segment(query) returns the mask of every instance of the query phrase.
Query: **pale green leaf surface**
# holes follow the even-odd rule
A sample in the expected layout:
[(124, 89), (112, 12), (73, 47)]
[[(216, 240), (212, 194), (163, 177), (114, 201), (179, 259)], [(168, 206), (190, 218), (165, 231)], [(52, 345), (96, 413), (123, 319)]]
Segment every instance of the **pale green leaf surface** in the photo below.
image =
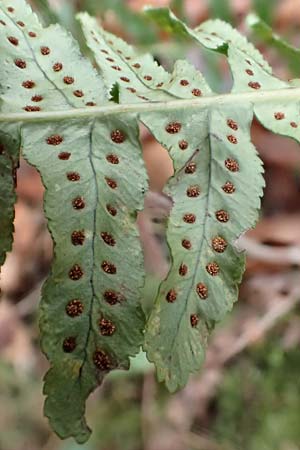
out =
[(227, 54), (228, 47), (238, 49), (248, 56), (247, 57), (262, 65), (267, 72), (271, 73), (271, 68), (257, 49), (242, 35), (229, 24), (219, 19), (205, 21), (198, 27), (194, 29), (190, 28), (176, 17), (168, 8), (146, 8), (146, 14), (148, 15), (165, 30), (172, 32), (176, 35), (180, 34), (186, 37), (191, 37), (207, 48), (218, 52)]
[[(195, 89), (200, 90), (203, 95), (207, 95), (211, 93), (210, 89), (201, 73), (186, 61), (177, 61), (174, 68), (172, 75), (167, 72), (153, 60), (152, 56), (147, 54), (143, 55), (138, 54), (134, 49), (121, 39), (117, 38), (113, 35), (104, 31), (98, 24), (96, 20), (92, 18), (87, 14), (80, 14), (79, 17), (88, 44), (95, 56), (96, 61), (100, 69), (106, 83), (108, 92), (114, 84), (118, 83), (120, 91), (120, 99), (121, 103), (129, 103), (143, 101), (157, 101), (170, 100), (174, 97), (181, 98), (196, 98), (193, 93)], [(144, 78), (150, 75), (150, 81)]]
[[(234, 244), (237, 238), (256, 223), (264, 184), (261, 163), (250, 140), (250, 127), (252, 120), (252, 109), (250, 104), (233, 109), (215, 107), (201, 113), (184, 112), (179, 110), (168, 114), (146, 113), (141, 115), (141, 119), (150, 129), (158, 141), (168, 148), (174, 163), (175, 172), (164, 192), (171, 197), (174, 203), (169, 219), (167, 237), (172, 257), (172, 265), (166, 280), (162, 283), (155, 306), (148, 323), (145, 341), (145, 346), (150, 360), (156, 363), (160, 380), (164, 380), (171, 391), (178, 389), (186, 383), (189, 373), (194, 372), (200, 368), (206, 340), (206, 324), (222, 319), (237, 299), (237, 285), (240, 281), (244, 268), (244, 256), (235, 249)], [(212, 243), (217, 236), (225, 239), (227, 245), (224, 251), (220, 253), (214, 250)], [(182, 128), (177, 134), (169, 135), (165, 129), (170, 122), (182, 123)], [(227, 158), (238, 162), (239, 170), (235, 172), (230, 171), (225, 165)], [(207, 287), (207, 298), (202, 300), (197, 293), (198, 282)], [(216, 211), (225, 210), (229, 216), (228, 222), (224, 223), (217, 220)], [(215, 263), (219, 269), (218, 275), (211, 275), (207, 268), (210, 263)], [(233, 193), (227, 193), (221, 188), (230, 181), (236, 189)], [(189, 143), (189, 148), (183, 151), (178, 146), (178, 142), (182, 139)], [(186, 223), (183, 217), (187, 214), (194, 214), (195, 223)], [(168, 294), (172, 289), (176, 292), (176, 300), (172, 303), (167, 300)], [(199, 196), (189, 197), (188, 188), (198, 188)], [(191, 326), (191, 315), (196, 315), (199, 320), (197, 327)], [(239, 129), (233, 131), (228, 125), (227, 120), (233, 121)], [(196, 168), (193, 174), (185, 172), (192, 162)], [(187, 249), (182, 246), (182, 240), (189, 240), (191, 248)], [(237, 139), (236, 144), (229, 142), (230, 135)]]
[[(34, 125), (23, 127), (23, 139), (24, 155), (40, 172), (46, 188), (45, 201), (45, 212), (49, 222), (49, 228), (55, 243), (55, 256), (51, 274), (43, 289), (40, 318), (42, 333), (42, 347), (50, 361), (52, 367), (46, 376), (45, 393), (47, 397), (44, 410), (57, 433), (62, 437), (74, 436), (78, 442), (83, 442), (89, 437), (89, 431), (83, 417), (86, 397), (101, 381), (107, 371), (114, 368), (129, 368), (128, 356), (137, 353), (143, 338), (144, 319), (139, 300), (140, 290), (143, 284), (143, 260), (136, 223), (136, 210), (143, 207), (144, 193), (147, 187), (146, 177), (138, 141), (138, 131), (134, 117), (127, 117), (93, 122), (81, 121), (44, 126)], [(66, 313), (67, 304), (74, 299), (79, 300), (84, 310), (77, 316), (72, 317)], [(97, 368), (94, 363), (96, 351), (103, 351), (109, 360), (106, 370)], [(116, 129), (126, 132), (126, 141), (122, 143), (113, 143), (109, 134)], [(113, 335), (102, 335), (99, 321), (104, 318), (112, 322), (108, 328), (115, 327)], [(67, 353), (63, 347), (66, 338), (76, 339), (76, 346), (73, 352)], [(73, 231), (84, 232), (84, 243), (75, 245), (71, 238)], [(54, 146), (47, 144), (47, 139), (54, 134), (63, 138), (61, 144)], [(72, 279), (70, 272), (76, 264), (80, 267), (81, 275), (79, 279)], [(113, 265), (117, 273), (106, 273), (102, 266), (104, 260)], [(104, 232), (110, 234), (115, 241), (113, 246), (107, 244), (100, 235)], [(72, 201), (77, 198), (82, 198), (86, 207), (75, 210)], [(109, 153), (119, 157), (119, 164), (111, 164), (105, 159)], [(109, 304), (104, 292), (112, 292), (116, 298), (115, 304)], [(80, 181), (70, 181), (67, 177), (68, 172), (80, 174)], [(69, 160), (59, 160), (58, 155), (62, 152), (71, 152)], [(117, 182), (117, 187), (113, 190), (107, 183), (107, 177)], [(107, 211), (107, 204), (115, 208), (117, 212), (114, 217)]]

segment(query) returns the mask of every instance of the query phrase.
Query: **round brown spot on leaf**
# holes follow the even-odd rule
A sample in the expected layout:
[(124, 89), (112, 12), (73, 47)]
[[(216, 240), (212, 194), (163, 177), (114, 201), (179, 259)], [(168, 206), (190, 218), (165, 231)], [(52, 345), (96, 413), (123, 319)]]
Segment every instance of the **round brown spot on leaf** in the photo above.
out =
[(17, 23), (20, 27), (24, 28), (22, 27), (26, 27), (25, 26), (24, 22), (20, 21), (17, 21)]
[(63, 68), (63, 64), (60, 62), (56, 62), (52, 67), (53, 71), (58, 72), (62, 70)]
[(172, 303), (174, 303), (176, 301), (177, 295), (176, 291), (174, 289), (170, 289), (172, 290), (169, 290), (166, 296), (166, 298), (167, 302)]
[(106, 159), (109, 163), (117, 165), (115, 164), (119, 164), (119, 160), (118, 156), (113, 154), (110, 154), (106, 156)]
[(104, 272), (108, 274), (116, 274), (117, 270), (114, 264), (105, 260), (105, 261), (102, 262), (101, 267)]
[(77, 172), (68, 172), (66, 175), (66, 176), (68, 180), (73, 182), (81, 180), (80, 179), (80, 174)]
[(201, 96), (202, 95), (202, 91), (199, 89), (196, 88), (192, 90), (192, 94), (197, 97)]
[(45, 55), (49, 55), (51, 51), (49, 47), (45, 46), (41, 46), (43, 47), (40, 47), (40, 50), (41, 54), (45, 56)]
[(41, 95), (35, 95), (31, 97), (31, 100), (34, 102), (39, 102), (43, 100), (43, 96)]
[(136, 63), (132, 65), (134, 68), (138, 69), (142, 66), (138, 63)]
[(112, 369), (113, 367), (112, 361), (111, 360), (109, 356), (102, 350), (98, 350), (94, 352), (93, 356), (93, 360), (94, 364), (97, 368), (98, 369), (102, 371), (107, 371)]
[(227, 241), (223, 238), (219, 236), (217, 236), (212, 239), (212, 248), (218, 253), (222, 253), (226, 250), (227, 246)]
[(233, 159), (229, 158), (225, 160), (225, 166), (229, 171), (234, 172), (238, 172), (239, 170), (239, 165), (237, 161)]
[(104, 49), (99, 50), (104, 54), (108, 54), (108, 51)]
[(85, 235), (84, 230), (76, 230), (72, 232), (71, 236), (71, 240), (72, 244), (76, 246), (79, 245), (83, 245), (83, 244), (85, 240)]
[(94, 102), (87, 102), (86, 105), (87, 106), (91, 107), (92, 106), (96, 106), (96, 103)]
[(63, 141), (64, 140), (62, 136), (57, 134), (49, 136), (46, 140), (47, 144), (50, 145), (56, 146), (61, 144)]
[(61, 160), (68, 160), (70, 158), (71, 154), (72, 153), (66, 152), (61, 152), (60, 154), (59, 152), (58, 158)]
[(27, 80), (23, 82), (22, 85), (23, 87), (27, 89), (31, 89), (35, 87), (35, 83), (31, 80)]
[(10, 36), (6, 38), (8, 39), (8, 40), (12, 45), (17, 46), (18, 46), (19, 42), (19, 41), (16, 37)]
[(192, 247), (192, 245), (190, 241), (186, 239), (183, 239), (181, 243), (183, 248), (184, 248), (188, 250), (190, 250)]
[(181, 276), (185, 276), (187, 274), (188, 270), (188, 268), (186, 264), (182, 263), (179, 268), (179, 275)]
[(119, 144), (123, 143), (126, 139), (126, 136), (124, 132), (118, 129), (111, 131), (111, 140), (115, 143)]
[(257, 90), (261, 88), (261, 86), (259, 82), (249, 82), (248, 85), (250, 87), (253, 89), (256, 89)]
[(79, 210), (84, 209), (85, 207), (85, 202), (83, 198), (84, 197), (79, 196), (75, 198), (72, 201), (72, 205), (74, 209)]
[(132, 93), (136, 93), (136, 89), (135, 89), (131, 87), (127, 87), (126, 89)]
[(290, 122), (290, 126), (294, 128), (297, 128), (298, 126), (296, 122)]
[(107, 57), (106, 60), (110, 62), (115, 62), (113, 58)]
[(74, 351), (76, 347), (76, 338), (74, 337), (69, 337), (65, 339), (64, 338), (63, 345), (63, 351), (67, 353), (70, 353)]
[(37, 36), (35, 32), (29, 31), (28, 33), (29, 37), (34, 38)]
[(196, 216), (195, 215), (191, 213), (188, 213), (183, 216), (183, 221), (186, 223), (192, 224), (195, 223), (196, 219)]
[(106, 232), (101, 232), (101, 236), (103, 240), (107, 245), (111, 246), (115, 246), (116, 242), (112, 235)]
[(237, 129), (238, 131), (238, 124), (232, 119), (228, 119), (227, 121), (227, 125), (232, 129), (236, 131)]
[(73, 84), (74, 82), (74, 78), (70, 76), (65, 76), (63, 79), (64, 83), (68, 85)]
[(84, 94), (82, 90), (75, 90), (73, 93), (73, 95), (79, 98), (83, 97), (84, 95)]
[(144, 78), (146, 81), (151, 81), (152, 80), (152, 76), (148, 75), (145, 75)]
[(101, 318), (99, 321), (99, 324), (100, 334), (104, 336), (112, 336), (116, 330), (116, 327), (111, 320), (105, 318)]
[(188, 142), (185, 140), (180, 140), (178, 144), (180, 149), (182, 150), (186, 150), (188, 147)]
[(82, 268), (77, 264), (76, 264), (70, 269), (69, 274), (69, 278), (74, 281), (76, 281), (80, 279), (83, 275), (84, 274)]
[(158, 88), (162, 87), (164, 83), (162, 82), (159, 83), (155, 86)]
[(211, 262), (206, 265), (206, 271), (212, 276), (217, 276), (220, 270), (219, 265), (215, 262)]
[(275, 112), (274, 114), (274, 118), (277, 120), (283, 120), (285, 118), (285, 114), (282, 112)]
[(112, 189), (116, 189), (117, 187), (118, 186), (116, 181), (110, 178), (106, 177), (105, 179), (108, 186)]
[(114, 206), (110, 205), (106, 205), (106, 208), (108, 212), (111, 216), (116, 216), (117, 214), (117, 210)]
[(246, 69), (245, 71), (249, 76), (253, 76), (254, 74), (254, 72), (250, 69)]
[(8, 12), (13, 13), (14, 12), (14, 8), (10, 6), (8, 7), (7, 8)]
[(185, 169), (185, 173), (188, 174), (193, 174), (196, 170), (197, 166), (195, 162), (189, 162), (186, 167)]
[(216, 211), (215, 215), (218, 221), (224, 223), (225, 223), (229, 221), (229, 215), (227, 211), (223, 210), (220, 210)]
[(180, 80), (180, 85), (183, 86), (188, 86), (189, 85), (189, 81), (185, 79), (181, 79), (183, 80)]
[(228, 135), (227, 138), (229, 142), (233, 144), (237, 144), (237, 142), (238, 142), (236, 137), (232, 135)]
[(108, 290), (104, 292), (103, 296), (106, 302), (112, 306), (122, 302), (126, 300), (125, 299), (124, 296), (120, 293), (112, 290)]
[(192, 186), (188, 187), (187, 191), (186, 192), (187, 196), (191, 198), (195, 198), (199, 196), (200, 194), (200, 187), (197, 185)]
[(208, 295), (208, 290), (207, 286), (203, 283), (199, 282), (196, 287), (196, 291), (199, 297), (203, 300), (207, 299)]
[(16, 59), (14, 62), (16, 66), (20, 68), (21, 69), (25, 69), (26, 67), (26, 62), (24, 60), (20, 59)]
[(166, 125), (165, 129), (167, 133), (171, 134), (175, 134), (179, 132), (180, 132), (182, 126), (180, 122), (172, 122), (167, 125)]
[(28, 105), (23, 108), (26, 112), (36, 112), (41, 110), (42, 109), (38, 106), (36, 106)]
[(129, 81), (130, 83), (130, 79), (126, 77), (120, 77), (121, 80), (128, 83)]
[(195, 314), (192, 314), (190, 317), (190, 322), (192, 327), (196, 327), (199, 321), (199, 317)]
[(112, 66), (111, 67), (111, 68), (117, 71), (121, 71), (121, 68), (118, 66), (114, 65)]
[(234, 193), (235, 191), (235, 187), (232, 182), (227, 181), (222, 187), (222, 189), (225, 193), (230, 194)]
[(73, 318), (76, 317), (80, 316), (83, 312), (84, 308), (83, 303), (78, 299), (74, 299), (70, 301), (69, 302), (66, 306), (66, 311), (67, 315)]

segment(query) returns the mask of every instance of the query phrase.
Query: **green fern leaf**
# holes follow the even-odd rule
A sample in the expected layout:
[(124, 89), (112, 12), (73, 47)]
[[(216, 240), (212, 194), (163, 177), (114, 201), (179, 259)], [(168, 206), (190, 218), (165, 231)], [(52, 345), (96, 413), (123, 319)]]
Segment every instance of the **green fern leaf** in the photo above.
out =
[[(55, 247), (55, 257), (50, 276), (44, 287), (40, 313), (41, 345), (51, 364), (50, 370), (46, 376), (44, 391), (46, 395), (45, 411), (55, 431), (63, 438), (74, 436), (78, 442), (86, 441), (90, 432), (84, 419), (85, 401), (90, 392), (101, 382), (104, 375), (113, 368), (129, 368), (129, 356), (138, 353), (143, 338), (144, 320), (139, 299), (144, 276), (143, 262), (136, 222), (137, 210), (142, 209), (147, 182), (138, 136), (136, 117), (128, 115), (115, 119), (93, 120), (27, 125), (22, 126), (22, 144), (24, 157), (40, 171), (46, 189), (45, 210)], [(78, 46), (71, 36), (58, 26), (43, 28), (26, 3), (20, 0), (3, 1), (0, 6), (1, 60), (1, 78), (4, 82), (1, 90), (2, 110), (6, 112), (22, 111), (28, 113), (43, 111), (60, 110), (107, 104), (103, 83), (89, 62), (81, 56)]]
[[(252, 120), (251, 104), (247, 104), (242, 107), (213, 107), (203, 113), (175, 111), (170, 114), (147, 113), (141, 114), (141, 120), (150, 128), (156, 139), (169, 149), (174, 162), (175, 172), (164, 192), (172, 198), (173, 204), (168, 226), (167, 237), (172, 256), (172, 266), (166, 279), (161, 285), (155, 307), (148, 322), (145, 343), (149, 359), (157, 364), (159, 380), (164, 380), (171, 392), (186, 384), (189, 373), (197, 371), (201, 365), (206, 336), (212, 322), (220, 320), (232, 307), (237, 298), (237, 286), (244, 270), (244, 254), (237, 251), (234, 245), (238, 237), (256, 223), (264, 183), (261, 176), (262, 170), (261, 163), (250, 140), (250, 128)], [(169, 136), (168, 132), (170, 124), (177, 124), (177, 134)], [(188, 146), (183, 152), (185, 156), (177, 157), (183, 142)]]
[(15, 189), (16, 183), (16, 172), (19, 161), (19, 150), (20, 146), (19, 139), (19, 127), (14, 125), (9, 125), (9, 126), (1, 124), (0, 129), (0, 212), (0, 266), (4, 263), (7, 252), (11, 251), (12, 243), (14, 211), (14, 206), (16, 199)]

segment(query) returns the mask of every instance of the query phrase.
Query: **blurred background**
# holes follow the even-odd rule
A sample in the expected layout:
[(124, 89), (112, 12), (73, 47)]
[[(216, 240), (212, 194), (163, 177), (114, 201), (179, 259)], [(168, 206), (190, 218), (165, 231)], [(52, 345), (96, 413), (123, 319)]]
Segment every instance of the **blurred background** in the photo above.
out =
[[(18, 202), (16, 207), (14, 248), (7, 259), (1, 275), (2, 298), (0, 308), (0, 450), (294, 450), (300, 450), (300, 306), (300, 153), (299, 144), (289, 139), (273, 135), (254, 122), (251, 135), (265, 166), (266, 189), (260, 220), (257, 227), (240, 240), (248, 253), (246, 273), (241, 287), (239, 301), (231, 315), (219, 325), (211, 337), (205, 365), (198, 375), (192, 377), (184, 390), (172, 396), (156, 382), (152, 365), (147, 362), (143, 354), (134, 359), (129, 372), (111, 374), (100, 389), (93, 394), (87, 404), (88, 421), (94, 432), (89, 442), (82, 447), (70, 440), (62, 442), (51, 431), (42, 413), (42, 377), (48, 366), (38, 344), (37, 308), (41, 287), (49, 270), (52, 256), (52, 246), (43, 214), (43, 188), (38, 174), (22, 161), (18, 176)], [(300, 0), (294, 0), (71, 0), (34, 0), (31, 4), (40, 14), (45, 24), (59, 22), (73, 33), (82, 45), (83, 52), (89, 54), (74, 16), (78, 10), (86, 10), (101, 19), (106, 28), (137, 46), (141, 52), (150, 51), (160, 63), (171, 71), (174, 59), (187, 58), (204, 73), (211, 87), (218, 92), (227, 91), (232, 83), (225, 58), (194, 46), (192, 41), (177, 40), (158, 29), (140, 13), (144, 5), (169, 6), (192, 27), (209, 18), (220, 18), (230, 22), (258, 46), (278, 76), (284, 79), (300, 78)], [(164, 227), (169, 205), (161, 193), (165, 183), (172, 173), (172, 166), (166, 153), (143, 128), (141, 134), (145, 158), (150, 178), (151, 193), (146, 200), (146, 208), (139, 219), (148, 275), (144, 293), (145, 309), (151, 304), (159, 282), (168, 267), (165, 257)], [(248, 28), (246, 18), (250, 12), (255, 12), (290, 44), (279, 43), (275, 35)]]

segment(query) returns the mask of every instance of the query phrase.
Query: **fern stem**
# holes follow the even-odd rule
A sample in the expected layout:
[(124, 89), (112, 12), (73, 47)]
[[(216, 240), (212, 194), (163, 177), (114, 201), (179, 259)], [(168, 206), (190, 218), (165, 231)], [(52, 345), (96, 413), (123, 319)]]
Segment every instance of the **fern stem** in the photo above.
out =
[(231, 104), (233, 105), (249, 103), (256, 104), (265, 103), (274, 101), (284, 103), (293, 100), (295, 101), (300, 100), (300, 88), (288, 88), (286, 89), (257, 92), (231, 93), (204, 97), (200, 99), (181, 99), (165, 102), (161, 102), (121, 104), (108, 104), (104, 106), (72, 109), (68, 110), (56, 111), (13, 113), (4, 113), (0, 114), (0, 122), (25, 122), (54, 121), (68, 119), (77, 119), (102, 117), (127, 113), (137, 113), (157, 111), (168, 111), (185, 108), (192, 109), (204, 109), (214, 105), (226, 105)]

